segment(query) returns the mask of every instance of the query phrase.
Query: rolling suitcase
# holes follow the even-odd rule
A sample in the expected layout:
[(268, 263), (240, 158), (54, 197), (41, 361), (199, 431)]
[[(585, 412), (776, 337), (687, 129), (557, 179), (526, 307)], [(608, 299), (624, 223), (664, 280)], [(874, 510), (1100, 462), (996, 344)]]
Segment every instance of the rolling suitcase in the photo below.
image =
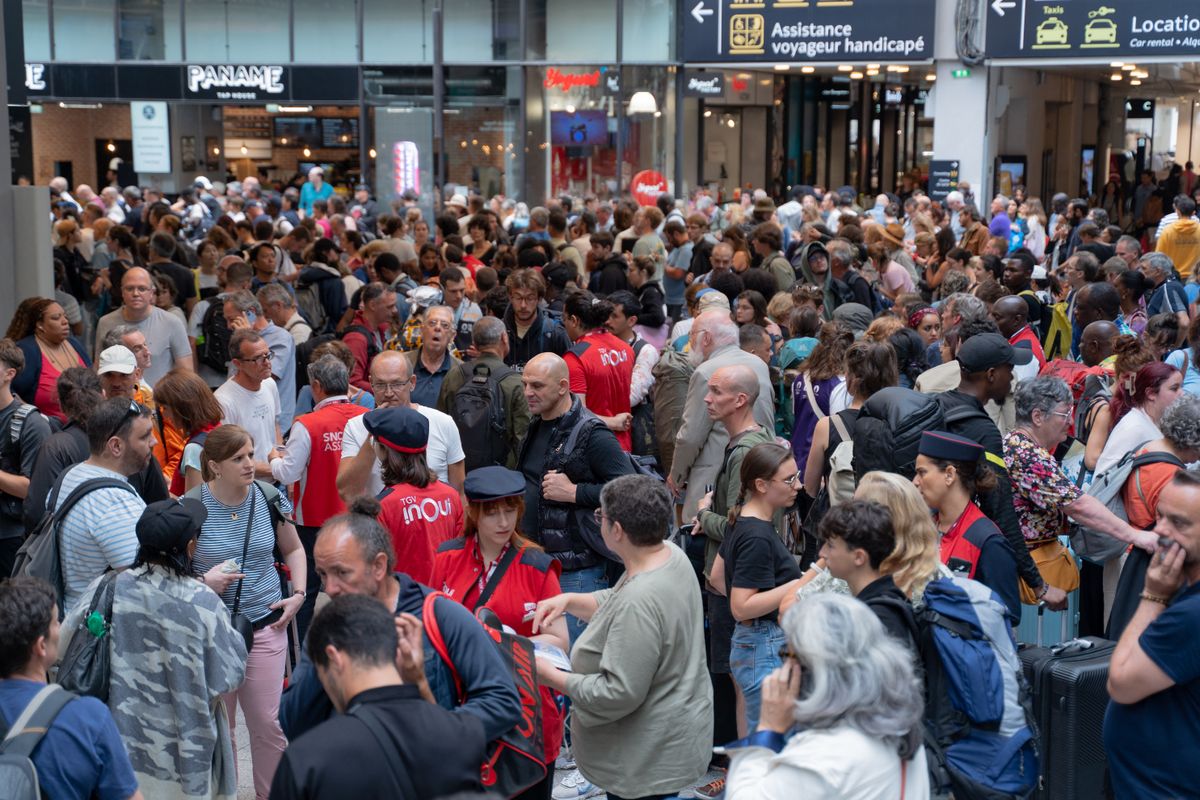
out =
[(1108, 667), (1116, 643), (1095, 637), (1085, 637), (1049, 647), (1026, 647), (1019, 652), (1026, 679), (1032, 689), (1032, 703), (1039, 730), (1041, 749), (1042, 780), (1036, 796), (1040, 800), (1092, 800), (1103, 797), (1107, 765), (1103, 741), (1103, 721), (1109, 699), (1106, 687)]

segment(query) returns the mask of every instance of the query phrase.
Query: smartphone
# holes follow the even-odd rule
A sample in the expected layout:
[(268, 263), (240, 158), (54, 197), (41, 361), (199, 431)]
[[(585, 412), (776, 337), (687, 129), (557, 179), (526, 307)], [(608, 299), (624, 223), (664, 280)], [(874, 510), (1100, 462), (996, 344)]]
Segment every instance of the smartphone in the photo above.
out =
[(245, 316), (247, 321), (250, 325), (254, 325), (256, 321), (257, 317), (255, 312), (251, 309), (245, 312)]

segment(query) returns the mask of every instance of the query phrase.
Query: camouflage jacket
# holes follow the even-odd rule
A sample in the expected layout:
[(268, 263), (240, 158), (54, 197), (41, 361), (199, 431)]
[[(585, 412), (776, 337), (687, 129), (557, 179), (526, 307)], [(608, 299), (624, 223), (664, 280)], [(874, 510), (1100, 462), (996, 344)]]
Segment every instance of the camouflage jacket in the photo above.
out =
[[(110, 632), (111, 676), (108, 704), (127, 751), (144, 797), (169, 799), (237, 798), (237, 784), (230, 728), (220, 695), (238, 687), (244, 680), (247, 654), (244, 643), (229, 621), (229, 612), (220, 598), (200, 581), (172, 574), (160, 567), (139, 566), (117, 575)], [(67, 635), (90, 635), (83, 620), (100, 579), (96, 579), (64, 621), (61, 651), (66, 653)]]

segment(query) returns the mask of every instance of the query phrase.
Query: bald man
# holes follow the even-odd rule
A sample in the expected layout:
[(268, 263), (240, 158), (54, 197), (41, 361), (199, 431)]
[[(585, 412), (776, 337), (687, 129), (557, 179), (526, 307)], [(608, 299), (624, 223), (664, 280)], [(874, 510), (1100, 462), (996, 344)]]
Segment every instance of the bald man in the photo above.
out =
[(1115, 342), (1120, 333), (1116, 323), (1106, 320), (1099, 320), (1089, 324), (1083, 331), (1080, 342), (1080, 355), (1082, 363), (1089, 367), (1099, 366), (1113, 355)]
[(179, 318), (157, 307), (154, 303), (154, 284), (150, 273), (140, 266), (125, 270), (121, 278), (122, 306), (101, 318), (98, 323), (96, 341), (102, 343), (110, 330), (119, 325), (131, 325), (142, 333), (150, 350), (151, 362), (142, 379), (152, 387), (164, 375), (176, 366), (193, 371), (194, 367), (191, 347), (185, 325)]
[(752, 404), (755, 420), (766, 429), (773, 430), (774, 418), (774, 404), (768, 367), (761, 359), (739, 348), (739, 328), (731, 320), (727, 310), (711, 309), (701, 313), (696, 319), (689, 334), (690, 346), (689, 359), (697, 366), (691, 377), (681, 419), (677, 421), (676, 447), (668, 478), (668, 486), (676, 495), (683, 494), (682, 519), (686, 521), (695, 516), (707, 485), (712, 484), (720, 468), (729, 440), (724, 424), (710, 417), (705, 402), (709, 381), (719, 368), (740, 364), (751, 369), (758, 379), (760, 390)]
[[(587, 593), (608, 587), (608, 562), (617, 563), (616, 557), (604, 546), (594, 512), (600, 505), (600, 489), (611, 479), (633, 472), (632, 464), (611, 430), (570, 392), (567, 363), (555, 353), (542, 353), (527, 361), (521, 376), (524, 394), (531, 416), (528, 430), (520, 447), (516, 466), (525, 476), (525, 516), (520, 529), (562, 564), (561, 591)], [(568, 630), (573, 644), (585, 624), (568, 615)]]
[(1014, 295), (999, 298), (993, 305), (992, 315), (1001, 333), (1008, 338), (1010, 345), (1030, 348), (1034, 354), (1035, 360), (1029, 364), (1014, 370), (1014, 376), (1018, 381), (1035, 377), (1046, 362), (1045, 354), (1037, 335), (1028, 324), (1028, 305), (1022, 297)]

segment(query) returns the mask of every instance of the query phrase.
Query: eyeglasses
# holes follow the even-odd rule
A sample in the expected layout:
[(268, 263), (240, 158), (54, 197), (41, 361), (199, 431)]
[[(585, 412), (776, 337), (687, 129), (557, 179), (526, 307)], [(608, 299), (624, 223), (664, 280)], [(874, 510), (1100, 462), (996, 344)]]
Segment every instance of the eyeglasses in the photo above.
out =
[(1073, 415), (1072, 411), (1059, 411), (1058, 410), (1047, 412), (1051, 415), (1064, 417), (1062, 418), (1069, 420)]
[(143, 294), (154, 293), (154, 288), (145, 286), (124, 286), (121, 291), (132, 294)]
[(122, 418), (113, 428), (106, 438), (106, 440), (118, 436), (119, 433), (131, 419), (134, 419), (143, 415), (144, 411), (143, 407), (135, 401), (131, 399), (130, 404)]
[(411, 379), (406, 381), (396, 382), (381, 382), (371, 381), (370, 384), (376, 394), (399, 392), (403, 390), (411, 385)]
[(271, 362), (273, 358), (273, 354), (270, 350), (258, 356), (251, 358), (237, 358), (236, 360), (248, 363), (263, 364), (267, 364)]
[(453, 323), (431, 320), (427, 320), (425, 323), (431, 330), (451, 330), (453, 327)]
[(792, 487), (793, 487), (798, 483), (803, 481), (803, 473), (798, 472), (794, 475), (785, 479), (773, 479)]
[(593, 512), (593, 516), (595, 520), (598, 525), (602, 525), (605, 518), (606, 518), (602, 510), (598, 508)]

